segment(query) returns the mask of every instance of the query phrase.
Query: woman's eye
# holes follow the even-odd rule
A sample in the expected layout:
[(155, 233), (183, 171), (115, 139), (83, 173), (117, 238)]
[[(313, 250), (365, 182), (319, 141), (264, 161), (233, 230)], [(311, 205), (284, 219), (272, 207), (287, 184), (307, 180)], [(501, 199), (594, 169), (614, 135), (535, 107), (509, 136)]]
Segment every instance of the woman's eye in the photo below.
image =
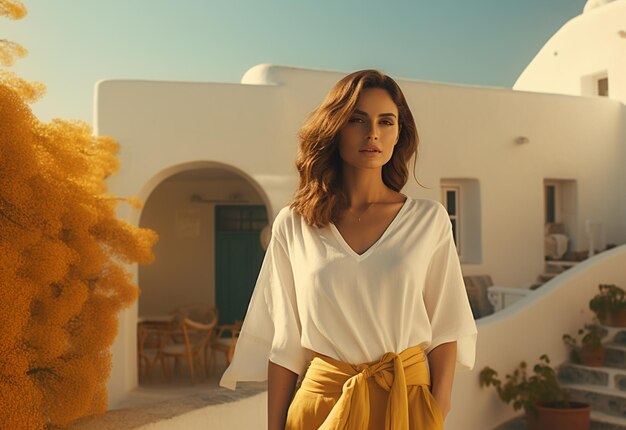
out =
[[(357, 117), (353, 118), (352, 118), (347, 122), (354, 123), (362, 123), (366, 122), (361, 118)], [(388, 120), (382, 120), (381, 123), (388, 126), (393, 126), (394, 124), (392, 121)]]

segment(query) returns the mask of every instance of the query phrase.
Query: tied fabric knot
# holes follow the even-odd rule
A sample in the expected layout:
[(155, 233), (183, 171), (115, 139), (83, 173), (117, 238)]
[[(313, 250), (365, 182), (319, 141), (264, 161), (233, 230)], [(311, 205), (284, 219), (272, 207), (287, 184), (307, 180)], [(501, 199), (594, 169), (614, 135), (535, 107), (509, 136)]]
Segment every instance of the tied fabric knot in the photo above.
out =
[(352, 367), (357, 373), (346, 380), (342, 388), (342, 394), (324, 422), (318, 429), (323, 430), (360, 430), (367, 429), (369, 424), (369, 390), (367, 379), (373, 376), (378, 385), (390, 393), (387, 401), (385, 425), (385, 430), (408, 430), (409, 424), (407, 387), (402, 357), (394, 352), (388, 352), (377, 362), (373, 365), (361, 364)]
[(372, 374), (372, 373), (369, 366), (366, 364), (360, 364), (356, 366), (357, 370), (364, 375), (365, 378), (369, 378)]

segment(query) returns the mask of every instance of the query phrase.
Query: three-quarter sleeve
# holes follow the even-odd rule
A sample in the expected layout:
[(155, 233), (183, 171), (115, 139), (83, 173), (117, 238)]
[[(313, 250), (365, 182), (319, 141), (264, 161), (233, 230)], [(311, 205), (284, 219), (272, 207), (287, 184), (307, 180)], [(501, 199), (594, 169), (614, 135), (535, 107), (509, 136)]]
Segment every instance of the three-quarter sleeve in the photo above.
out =
[(307, 362), (307, 350), (301, 346), (301, 325), (298, 312), (292, 267), (284, 241), (282, 232), (275, 219), (272, 229), (272, 233), (244, 320), (235, 349), (233, 359), (220, 380), (220, 386), (235, 390), (237, 381), (267, 381), (268, 359), (300, 375), (305, 369)]
[(457, 340), (457, 362), (464, 370), (470, 370), (474, 367), (476, 350), (477, 329), (465, 287), (459, 259), (453, 237), (451, 221), (442, 205), (440, 209), (441, 230), (440, 239), (433, 252), (426, 274), (424, 290), (424, 303), (430, 320), (432, 337), (429, 347), (425, 350), (427, 354), (439, 345)]

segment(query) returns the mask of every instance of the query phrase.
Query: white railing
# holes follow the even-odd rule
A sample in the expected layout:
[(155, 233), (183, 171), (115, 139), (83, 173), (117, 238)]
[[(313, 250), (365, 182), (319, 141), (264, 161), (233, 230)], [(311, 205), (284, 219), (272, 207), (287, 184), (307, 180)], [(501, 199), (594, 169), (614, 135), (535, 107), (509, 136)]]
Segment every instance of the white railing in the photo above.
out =
[(494, 312), (498, 312), (506, 307), (511, 305), (520, 299), (534, 292), (528, 288), (520, 288), (497, 286), (489, 286), (487, 289), (487, 298), (494, 308)]

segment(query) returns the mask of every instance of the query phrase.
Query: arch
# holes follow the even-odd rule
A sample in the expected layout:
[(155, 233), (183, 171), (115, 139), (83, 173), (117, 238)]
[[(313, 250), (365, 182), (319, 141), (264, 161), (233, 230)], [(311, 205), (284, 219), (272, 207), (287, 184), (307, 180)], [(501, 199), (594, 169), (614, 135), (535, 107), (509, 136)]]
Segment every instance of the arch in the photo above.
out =
[[(255, 179), (246, 172), (232, 165), (216, 161), (204, 161), (200, 160), (177, 164), (164, 168), (149, 179), (144, 183), (136, 197), (145, 202), (152, 192), (164, 181), (170, 177), (178, 173), (191, 170), (204, 169), (217, 169), (229, 171), (245, 179), (255, 190), (260, 196), (268, 210), (269, 215), (274, 213), (271, 202), (266, 192), (258, 183)], [(143, 210), (133, 212), (133, 217), (127, 220), (138, 226)]]
[[(109, 409), (122, 405), (128, 393), (139, 386), (137, 359), (137, 345), (136, 330), (138, 318), (138, 301), (119, 314), (119, 331), (114, 343), (111, 348), (113, 366), (108, 385), (108, 391)], [(274, 212), (271, 201), (265, 189), (248, 173), (232, 165), (216, 161), (204, 160), (197, 160), (169, 166), (162, 169), (148, 179), (135, 195), (140, 200), (145, 203), (154, 190), (164, 181), (178, 173), (192, 170), (205, 169), (218, 169), (228, 171), (246, 180), (256, 192), (268, 210), (268, 219), (272, 221)], [(139, 210), (131, 210), (122, 213), (121, 218), (138, 227), (145, 207)], [(134, 283), (138, 285), (138, 263), (125, 267), (131, 275)]]

